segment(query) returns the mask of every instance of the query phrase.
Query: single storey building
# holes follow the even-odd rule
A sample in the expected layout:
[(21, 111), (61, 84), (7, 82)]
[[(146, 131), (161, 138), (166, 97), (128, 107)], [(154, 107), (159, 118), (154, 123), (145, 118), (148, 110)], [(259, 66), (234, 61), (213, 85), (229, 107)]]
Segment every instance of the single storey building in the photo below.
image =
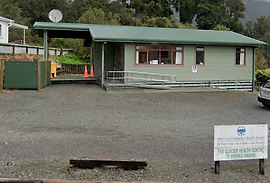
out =
[(29, 28), (26, 26), (15, 23), (15, 21), (4, 17), (2, 16), (0, 16), (0, 43), (8, 43), (9, 41), (9, 27), (13, 26), (18, 28), (22, 28), (24, 32), (23, 35), (23, 44), (25, 44), (25, 30)]
[[(122, 76), (131, 73), (144, 73), (146, 78), (147, 73), (154, 73), (158, 74), (162, 77), (169, 75), (175, 76), (174, 84), (180, 86), (188, 86), (223, 85), (230, 89), (231, 83), (238, 86), (242, 85), (243, 90), (253, 91), (254, 79), (255, 49), (259, 46), (268, 45), (265, 43), (231, 31), (198, 30), (192, 29), (160, 28), (128, 26), (103, 25), (64, 23), (36, 22), (33, 27), (41, 32), (44, 37), (44, 48), (48, 47), (47, 42), (48, 38), (77, 38), (84, 39), (85, 45), (90, 46), (91, 54), (91, 58), (90, 62), (94, 65), (94, 71), (95, 75), (103, 86), (109, 73), (114, 74), (115, 72), (122, 73)], [(124, 78), (125, 82), (132, 77)]]

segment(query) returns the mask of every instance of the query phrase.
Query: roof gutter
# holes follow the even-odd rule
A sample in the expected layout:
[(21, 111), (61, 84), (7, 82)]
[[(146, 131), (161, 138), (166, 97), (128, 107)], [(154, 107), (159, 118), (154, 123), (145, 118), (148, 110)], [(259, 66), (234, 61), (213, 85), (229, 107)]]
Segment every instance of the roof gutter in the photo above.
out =
[(128, 43), (149, 44), (156, 43), (169, 44), (186, 45), (198, 45), (215, 46), (237, 46), (254, 47), (256, 48), (260, 46), (265, 46), (268, 44), (259, 44), (261, 45), (255, 44), (245, 44), (227, 43), (221, 44), (223, 43), (218, 43), (200, 42), (181, 42), (177, 41), (173, 42), (159, 41), (154, 41), (148, 40), (150, 41), (144, 40), (121, 40), (109, 39), (105, 39), (93, 38), (95, 37), (91, 34), (92, 39), (96, 42), (113, 42)]

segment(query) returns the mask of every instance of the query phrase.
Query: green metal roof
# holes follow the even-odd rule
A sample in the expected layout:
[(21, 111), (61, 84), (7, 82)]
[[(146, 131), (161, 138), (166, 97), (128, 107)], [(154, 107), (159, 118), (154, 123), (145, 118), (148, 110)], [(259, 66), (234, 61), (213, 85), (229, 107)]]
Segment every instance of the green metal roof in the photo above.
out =
[(211, 45), (223, 45), (246, 46), (254, 46), (267, 45), (267, 43), (246, 36), (230, 31), (221, 31), (207, 30), (187, 29), (167, 28), (145, 27), (127, 26), (105, 25), (87, 24), (65, 23), (39, 22), (34, 23), (34, 29), (46, 30), (51, 31), (58, 32), (57, 37), (61, 37), (61, 30), (71, 34), (77, 31), (89, 31), (91, 36), (92, 40), (98, 42), (126, 42), (149, 43), (181, 44)]

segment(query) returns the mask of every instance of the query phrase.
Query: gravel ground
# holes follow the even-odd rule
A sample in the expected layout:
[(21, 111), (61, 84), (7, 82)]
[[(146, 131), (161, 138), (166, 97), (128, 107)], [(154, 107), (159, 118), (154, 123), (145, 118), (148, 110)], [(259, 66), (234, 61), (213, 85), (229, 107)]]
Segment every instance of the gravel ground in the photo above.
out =
[[(269, 161), (265, 161), (266, 170), (264, 176), (258, 174), (258, 160), (221, 162), (221, 175), (214, 174), (213, 148), (213, 133), (214, 125), (226, 124), (228, 125), (268, 123), (270, 118), (270, 110), (263, 107), (257, 100), (256, 93), (234, 92), (212, 92), (190, 93), (175, 91), (160, 91), (144, 90), (134, 92), (130, 91), (106, 92), (97, 85), (77, 84), (64, 84), (60, 85), (51, 85), (40, 92), (28, 90), (8, 90), (0, 95), (0, 177), (4, 178), (57, 179), (108, 181), (151, 181), (188, 182), (270, 182)], [(147, 159), (149, 165), (145, 169), (126, 171), (119, 168), (102, 167), (91, 170), (70, 167), (69, 162), (70, 157), (137, 158)]]

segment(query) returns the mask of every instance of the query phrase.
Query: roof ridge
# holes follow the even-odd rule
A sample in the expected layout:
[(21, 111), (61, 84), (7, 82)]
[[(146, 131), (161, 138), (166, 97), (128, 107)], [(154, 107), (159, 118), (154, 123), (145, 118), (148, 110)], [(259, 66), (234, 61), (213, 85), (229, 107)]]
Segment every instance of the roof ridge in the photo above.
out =
[[(178, 44), (201, 45), (205, 45), (246, 46), (252, 46), (256, 47), (260, 45), (267, 45), (267, 43), (230, 31), (205, 30), (199, 29), (192, 29), (170, 28), (151, 27), (137, 26), (115, 25), (86, 24), (77, 24), (68, 23), (37, 22), (33, 25), (37, 29), (44, 29), (58, 31), (65, 30), (67, 34), (69, 31), (71, 35), (75, 31), (88, 31), (94, 41), (99, 42), (109, 42), (150, 43), (156, 42), (166, 44)], [(62, 34), (56, 34), (57, 37)]]

